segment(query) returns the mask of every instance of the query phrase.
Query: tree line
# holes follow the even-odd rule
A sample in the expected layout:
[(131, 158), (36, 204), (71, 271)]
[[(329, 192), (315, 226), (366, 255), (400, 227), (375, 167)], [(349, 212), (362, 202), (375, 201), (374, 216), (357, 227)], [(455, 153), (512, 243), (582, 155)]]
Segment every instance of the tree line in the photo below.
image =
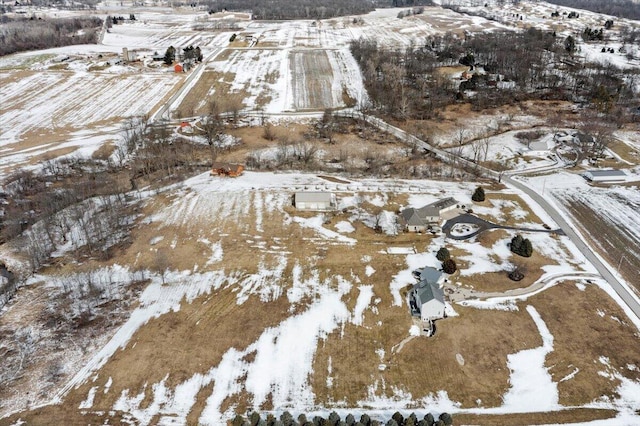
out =
[(594, 12), (599, 13), (636, 20), (640, 19), (640, 3), (633, 2), (632, 0), (609, 0), (605, 1), (599, 0), (548, 0), (548, 2), (556, 5), (587, 10)]
[(358, 420), (353, 414), (348, 414), (343, 420), (340, 415), (334, 411), (329, 414), (326, 418), (318, 415), (309, 417), (303, 413), (296, 418), (290, 413), (287, 410), (278, 417), (272, 414), (268, 414), (263, 419), (260, 414), (254, 411), (246, 417), (238, 415), (231, 421), (232, 426), (384, 426), (451, 426), (453, 423), (453, 417), (449, 414), (445, 412), (436, 417), (432, 414), (428, 413), (420, 420), (414, 412), (405, 418), (398, 410), (386, 422), (372, 419), (368, 414), (363, 413)]
[(95, 17), (49, 19), (33, 18), (11, 19), (5, 18), (5, 22), (0, 25), (0, 56), (7, 55), (22, 51), (37, 50), (70, 45), (96, 43), (103, 23), (102, 19)]
[(353, 0), (346, 2), (339, 0), (301, 0), (294, 2), (287, 0), (272, 0), (268, 2), (261, 0), (208, 0), (201, 4), (207, 5), (212, 12), (228, 11), (251, 11), (254, 19), (267, 20), (312, 19), (323, 19), (348, 15), (356, 15), (369, 13), (378, 7), (396, 7), (433, 5), (431, 0)]
[[(601, 113), (609, 113), (616, 121), (621, 119), (636, 95), (634, 89), (639, 73), (624, 71), (611, 64), (586, 64), (573, 54), (575, 40), (558, 37), (551, 33), (531, 28), (521, 32), (509, 31), (470, 35), (461, 38), (449, 33), (442, 35), (428, 37), (423, 44), (410, 46), (403, 50), (391, 50), (378, 45), (374, 39), (359, 39), (351, 43), (351, 52), (360, 65), (371, 102), (365, 107), (401, 120), (412, 118), (423, 119), (437, 116), (443, 107), (462, 100), (469, 102), (478, 110), (531, 99), (564, 100), (594, 105)], [(441, 72), (442, 66), (467, 65), (473, 75), (465, 81), (456, 81)]]

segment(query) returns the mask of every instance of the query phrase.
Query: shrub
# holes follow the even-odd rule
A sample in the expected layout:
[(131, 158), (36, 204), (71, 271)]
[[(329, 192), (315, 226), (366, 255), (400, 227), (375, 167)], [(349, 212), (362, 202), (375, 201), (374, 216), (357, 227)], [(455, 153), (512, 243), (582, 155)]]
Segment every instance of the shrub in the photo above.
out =
[(253, 411), (249, 418), (251, 426), (255, 426), (259, 423), (261, 419), (259, 413)]
[(451, 415), (450, 414), (445, 412), (446, 413), (442, 413), (439, 417), (439, 420), (443, 422), (446, 426), (450, 426), (453, 424), (453, 420)]
[(435, 422), (434, 416), (430, 413), (429, 413), (425, 415), (424, 419), (426, 422), (428, 426), (433, 426)]
[(402, 414), (400, 412), (396, 411), (392, 416), (392, 419), (396, 421), (398, 423), (396, 424), (402, 425), (404, 422), (404, 418)]
[(284, 426), (293, 426), (294, 424), (294, 419), (292, 415), (288, 411), (284, 411), (280, 417), (280, 421), (282, 422)]
[(485, 201), (485, 193), (483, 188), (481, 187), (477, 187), (472, 196), (472, 200), (475, 202), (481, 202)]
[(332, 411), (329, 416), (328, 419), (329, 424), (333, 425), (337, 425), (338, 421), (339, 423), (341, 419), (339, 415), (334, 411)]
[(443, 261), (442, 266), (443, 271), (448, 274), (452, 274), (456, 272), (457, 268), (456, 262), (452, 259), (450, 258)]
[(436, 257), (439, 261), (443, 262), (448, 259), (450, 259), (450, 253), (447, 248), (443, 247), (441, 247), (438, 251), (436, 255)]

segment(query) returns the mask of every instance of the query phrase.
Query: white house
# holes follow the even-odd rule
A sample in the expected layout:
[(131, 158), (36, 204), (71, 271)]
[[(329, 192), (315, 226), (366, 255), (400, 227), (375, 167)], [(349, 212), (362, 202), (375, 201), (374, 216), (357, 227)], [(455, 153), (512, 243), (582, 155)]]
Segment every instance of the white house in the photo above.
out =
[(591, 169), (582, 174), (584, 178), (591, 182), (601, 182), (605, 183), (624, 182), (626, 181), (627, 176), (625, 172), (620, 170), (610, 169)]
[(458, 207), (457, 201), (453, 197), (448, 197), (417, 209), (413, 208), (409, 208), (405, 209), (400, 212), (400, 220), (408, 232), (426, 232), (430, 224), (439, 224), (441, 215)]
[(298, 210), (307, 211), (329, 211), (337, 209), (337, 203), (335, 194), (328, 192), (296, 192), (294, 198), (294, 205)]
[(445, 314), (444, 292), (442, 286), (444, 279), (444, 274), (432, 267), (425, 267), (420, 273), (420, 281), (412, 289), (409, 294), (409, 305), (411, 309), (412, 315), (419, 316), (424, 323), (444, 318)]

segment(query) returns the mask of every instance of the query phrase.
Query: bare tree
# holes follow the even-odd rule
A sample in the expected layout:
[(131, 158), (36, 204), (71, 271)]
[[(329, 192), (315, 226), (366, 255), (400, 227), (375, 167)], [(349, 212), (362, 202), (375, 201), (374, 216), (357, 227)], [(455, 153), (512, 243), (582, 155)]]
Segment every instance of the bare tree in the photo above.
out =
[(169, 261), (165, 252), (163, 249), (157, 249), (155, 253), (154, 262), (155, 269), (157, 270), (161, 277), (162, 283), (164, 286), (166, 283), (166, 277), (168, 273)]
[(264, 126), (263, 129), (263, 138), (269, 141), (274, 141), (277, 137), (277, 136), (273, 128), (272, 124), (267, 122)]
[(210, 148), (211, 161), (215, 162), (218, 152), (218, 147), (220, 135), (223, 128), (223, 123), (218, 114), (211, 113), (201, 119), (201, 126), (203, 130), (206, 140)]
[(308, 166), (314, 161), (318, 151), (318, 147), (314, 144), (309, 142), (301, 142), (294, 146), (294, 154), (298, 160), (306, 166)]
[(483, 162), (487, 161), (490, 145), (490, 140), (489, 138), (485, 136), (479, 140), (479, 144), (480, 144), (483, 157)]

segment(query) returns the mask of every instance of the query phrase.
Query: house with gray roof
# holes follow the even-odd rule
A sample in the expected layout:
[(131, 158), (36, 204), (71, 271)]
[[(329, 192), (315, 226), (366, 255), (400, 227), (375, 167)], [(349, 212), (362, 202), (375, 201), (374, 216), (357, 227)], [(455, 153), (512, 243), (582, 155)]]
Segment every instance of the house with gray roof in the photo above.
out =
[(307, 211), (329, 211), (337, 209), (337, 203), (335, 194), (328, 192), (297, 192), (294, 196), (294, 205), (298, 210)]
[(444, 292), (442, 286), (444, 279), (444, 274), (436, 269), (431, 267), (426, 267), (419, 272), (420, 280), (418, 284), (414, 285), (409, 294), (409, 305), (413, 316), (419, 316), (424, 323), (444, 318), (445, 316), (445, 309)]
[(439, 224), (442, 214), (449, 211), (456, 209), (458, 205), (457, 201), (451, 197), (445, 198), (417, 209), (415, 208), (409, 208), (405, 209), (400, 212), (400, 220), (406, 231), (413, 232), (426, 232), (431, 226)]

